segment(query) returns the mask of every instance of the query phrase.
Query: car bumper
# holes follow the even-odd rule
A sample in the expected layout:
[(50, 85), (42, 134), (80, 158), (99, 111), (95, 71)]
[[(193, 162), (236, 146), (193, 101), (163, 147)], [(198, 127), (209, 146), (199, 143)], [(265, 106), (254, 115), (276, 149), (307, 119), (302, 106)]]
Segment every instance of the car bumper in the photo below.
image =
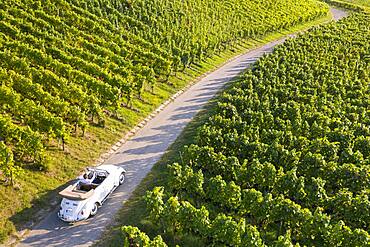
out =
[(86, 219), (87, 218), (78, 218), (78, 217), (76, 218), (72, 216), (65, 216), (60, 214), (60, 212), (57, 213), (59, 219), (65, 222), (72, 223), (82, 221)]

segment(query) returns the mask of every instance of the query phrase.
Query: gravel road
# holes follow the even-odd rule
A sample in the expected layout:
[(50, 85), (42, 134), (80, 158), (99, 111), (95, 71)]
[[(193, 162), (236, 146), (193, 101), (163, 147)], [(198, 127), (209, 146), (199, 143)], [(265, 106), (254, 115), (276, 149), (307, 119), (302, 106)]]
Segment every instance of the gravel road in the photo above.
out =
[[(125, 184), (116, 190), (99, 210), (98, 214), (93, 218), (86, 221), (71, 225), (61, 222), (57, 217), (55, 211), (45, 216), (43, 220), (31, 230), (18, 246), (90, 246), (94, 241), (98, 240), (107, 225), (111, 223), (115, 215), (134, 190), (151, 169), (154, 164), (158, 161), (167, 149), (175, 140), (186, 126), (203, 106), (228, 82), (248, 67), (264, 54), (272, 51), (274, 46), (283, 43), (285, 39), (283, 38), (267, 44), (259, 48), (237, 57), (220, 68), (206, 76), (178, 97), (134, 135), (131, 139), (121, 146), (105, 163), (124, 167), (127, 171), (127, 178)], [(337, 20), (348, 15), (343, 11), (332, 8), (333, 17)]]

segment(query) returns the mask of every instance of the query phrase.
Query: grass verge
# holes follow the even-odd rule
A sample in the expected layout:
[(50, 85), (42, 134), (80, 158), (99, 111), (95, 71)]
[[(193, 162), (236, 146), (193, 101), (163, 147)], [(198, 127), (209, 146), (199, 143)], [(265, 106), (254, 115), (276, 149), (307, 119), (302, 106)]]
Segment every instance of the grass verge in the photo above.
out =
[(331, 5), (336, 6), (340, 8), (348, 10), (359, 11), (370, 12), (370, 1), (368, 0), (323, 0), (326, 2)]
[[(188, 124), (184, 130), (174, 143), (169, 148), (166, 153), (159, 162), (155, 165), (147, 176), (136, 189), (130, 199), (126, 201), (116, 217), (114, 224), (107, 229), (102, 238), (95, 246), (123, 246), (122, 236), (120, 230), (120, 226), (127, 225), (137, 226), (151, 237), (153, 237), (160, 233), (155, 230), (159, 229), (146, 219), (147, 214), (143, 197), (146, 191), (151, 189), (156, 186), (165, 184), (166, 180), (166, 165), (178, 161), (179, 153), (182, 147), (192, 143), (196, 133), (196, 129), (202, 125), (208, 118), (212, 114), (214, 105), (217, 100), (217, 96), (205, 106), (203, 110), (196, 115), (192, 122)], [(199, 70), (207, 68), (205, 71), (218, 67), (230, 58), (262, 45), (290, 34), (309, 29), (309, 28), (332, 20), (331, 13), (326, 16), (318, 19), (289, 29), (282, 32), (270, 34), (259, 40), (247, 40), (233, 51), (231, 50), (225, 52), (215, 59), (207, 61), (199, 66)], [(183, 238), (181, 243), (185, 246), (203, 246), (200, 239)], [(161, 234), (168, 243), (174, 245), (172, 236)], [(227, 86), (233, 85), (230, 81)]]

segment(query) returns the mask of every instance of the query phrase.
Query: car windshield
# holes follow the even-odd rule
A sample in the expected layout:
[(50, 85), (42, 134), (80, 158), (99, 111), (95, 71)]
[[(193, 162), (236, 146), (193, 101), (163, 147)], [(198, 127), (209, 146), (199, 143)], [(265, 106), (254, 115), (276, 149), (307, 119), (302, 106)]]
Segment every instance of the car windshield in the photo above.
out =
[(88, 174), (92, 172), (93, 173), (97, 175), (98, 176), (107, 176), (110, 174), (106, 171), (101, 169), (89, 168), (88, 168), (86, 173)]

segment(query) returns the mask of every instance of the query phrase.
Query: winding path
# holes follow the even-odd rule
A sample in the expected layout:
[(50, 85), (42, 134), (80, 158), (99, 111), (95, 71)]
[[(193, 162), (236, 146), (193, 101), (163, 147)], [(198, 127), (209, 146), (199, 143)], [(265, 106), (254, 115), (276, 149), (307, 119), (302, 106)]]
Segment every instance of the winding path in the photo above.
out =
[[(104, 164), (112, 164), (124, 167), (127, 171), (127, 178), (125, 184), (116, 190), (99, 210), (98, 214), (93, 218), (86, 221), (71, 225), (61, 222), (56, 215), (56, 211), (46, 215), (45, 219), (35, 226), (21, 242), (18, 246), (89, 246), (99, 239), (106, 226), (110, 224), (118, 211), (129, 198), (132, 193), (151, 169), (153, 165), (157, 162), (186, 126), (203, 106), (229, 81), (234, 78), (253, 63), (264, 54), (272, 51), (275, 46), (284, 42), (285, 38), (277, 40), (237, 57), (212, 73), (205, 77), (182, 94), (166, 107), (156, 116), (151, 120), (128, 141), (119, 148)], [(335, 21), (348, 15), (341, 10), (331, 9)]]

